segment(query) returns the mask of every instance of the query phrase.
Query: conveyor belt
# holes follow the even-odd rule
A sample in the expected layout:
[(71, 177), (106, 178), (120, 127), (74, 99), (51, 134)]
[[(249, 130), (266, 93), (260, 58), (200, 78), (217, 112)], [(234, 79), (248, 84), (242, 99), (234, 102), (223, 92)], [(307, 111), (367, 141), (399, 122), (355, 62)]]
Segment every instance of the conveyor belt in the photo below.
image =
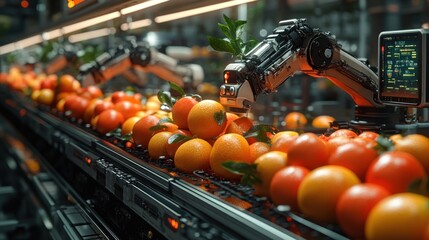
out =
[[(259, 215), (258, 211), (247, 211), (230, 203), (208, 191), (204, 191), (196, 184), (191, 183), (205, 181), (196, 175), (190, 177), (179, 173), (172, 175), (165, 169), (142, 159), (98, 136), (84, 125), (71, 122), (45, 108), (35, 106), (30, 100), (0, 88), (0, 106), (11, 114), (10, 118), (23, 127), (22, 131), (34, 131), (35, 135), (43, 138), (45, 145), (52, 148), (63, 156), (61, 161), (72, 168), (76, 167), (83, 177), (82, 186), (94, 184), (101, 187), (96, 198), (109, 198), (110, 195), (120, 202), (124, 209), (131, 210), (132, 214), (142, 219), (167, 239), (302, 239), (302, 237), (291, 232), (290, 228), (306, 238), (321, 239), (346, 239), (331, 229), (324, 228), (307, 221), (303, 222), (296, 216), (297, 221), (288, 222), (284, 219), (293, 219), (293, 215), (285, 213), (275, 213), (281, 224), (276, 224)], [(50, 162), (55, 170), (64, 176), (69, 174), (62, 167), (58, 167), (59, 163)], [(82, 190), (83, 199), (94, 197)], [(116, 230), (121, 231), (121, 226), (116, 226)], [(72, 175), (68, 178), (76, 182)], [(80, 188), (78, 183), (74, 183), (75, 187)], [(119, 225), (113, 221), (112, 225)], [(108, 213), (98, 213), (102, 215)]]

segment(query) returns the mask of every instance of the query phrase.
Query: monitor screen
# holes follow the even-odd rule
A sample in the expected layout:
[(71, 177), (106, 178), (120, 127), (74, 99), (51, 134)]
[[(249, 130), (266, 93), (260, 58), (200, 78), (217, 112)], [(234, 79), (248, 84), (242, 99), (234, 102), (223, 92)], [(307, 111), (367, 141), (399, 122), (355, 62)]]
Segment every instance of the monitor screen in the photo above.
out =
[(415, 104), (419, 103), (420, 95), (420, 84), (422, 63), (421, 58), (421, 34), (417, 32), (415, 33), (401, 33), (382, 35), (380, 37), (380, 77), (380, 97), (383, 102), (405, 104)]

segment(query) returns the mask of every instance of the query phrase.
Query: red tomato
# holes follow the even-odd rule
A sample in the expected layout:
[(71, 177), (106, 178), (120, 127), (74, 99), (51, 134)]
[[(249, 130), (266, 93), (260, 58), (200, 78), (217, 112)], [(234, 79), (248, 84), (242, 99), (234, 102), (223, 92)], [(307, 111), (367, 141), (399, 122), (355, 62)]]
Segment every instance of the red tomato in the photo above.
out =
[(99, 114), (98, 120), (97, 122), (96, 129), (99, 133), (104, 134), (105, 134), (116, 129), (121, 127), (122, 123), (124, 122), (124, 118), (121, 113), (113, 109), (108, 109)]
[(288, 165), (302, 166), (312, 170), (318, 167), (323, 166), (327, 164), (330, 152), (328, 145), (325, 141), (319, 138), (316, 134), (312, 133), (305, 133), (300, 135), (290, 146), (288, 152)]
[(427, 175), (421, 163), (412, 155), (408, 153), (399, 151), (389, 151), (391, 152), (386, 152), (379, 156), (370, 166), (367, 172), (366, 178), (366, 182), (376, 184), (384, 187), (393, 194), (395, 193), (406, 192), (412, 182), (427, 176)]
[(125, 119), (127, 119), (135, 115), (137, 112), (142, 110), (142, 106), (139, 104), (135, 103), (125, 100), (118, 102), (114, 105), (114, 109), (120, 112), (121, 112)]
[(360, 143), (354, 142), (350, 142), (343, 145), (337, 147), (331, 154), (329, 160), (329, 164), (342, 166), (347, 168), (354, 172), (359, 178), (362, 181), (364, 181), (366, 174), (368, 168), (372, 162), (379, 154), (373, 149), (366, 147)]
[(273, 202), (278, 205), (289, 205), (292, 210), (299, 210), (298, 203), (298, 190), (301, 183), (304, 178), (310, 171), (306, 168), (298, 166), (288, 166), (278, 171), (273, 177), (271, 181), (270, 188), (270, 195)]
[(365, 239), (365, 225), (367, 217), (374, 206), (381, 200), (390, 195), (388, 191), (382, 187), (374, 184), (364, 183), (353, 186), (345, 191), (339, 199), (336, 208), (336, 213), (339, 224), (342, 230), (349, 237), (353, 239)]
[(103, 101), (96, 104), (94, 108), (93, 116), (97, 116), (98, 115), (102, 112), (108, 109), (112, 109), (114, 108), (114, 104), (113, 103), (109, 101), (104, 101), (103, 99)]

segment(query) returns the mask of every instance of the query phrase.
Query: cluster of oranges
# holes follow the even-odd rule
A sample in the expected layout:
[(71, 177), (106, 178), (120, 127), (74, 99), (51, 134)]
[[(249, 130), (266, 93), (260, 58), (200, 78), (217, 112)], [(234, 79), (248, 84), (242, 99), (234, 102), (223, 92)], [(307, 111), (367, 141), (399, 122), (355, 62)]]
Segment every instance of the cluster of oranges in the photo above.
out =
[[(267, 181), (268, 195), (276, 205), (288, 205), (294, 210), (300, 212), (307, 218), (322, 224), (338, 224), (346, 235), (353, 239), (429, 239), (429, 192), (425, 183), (429, 169), (429, 155), (425, 154), (429, 146), (429, 139), (422, 135), (412, 134), (404, 137), (400, 135), (394, 135), (389, 138), (382, 137), (373, 132), (364, 132), (359, 135), (349, 129), (338, 129), (329, 136), (318, 136), (312, 133), (304, 133), (299, 135), (292, 131), (278, 132), (271, 140), (271, 149), (286, 154), (285, 166), (276, 166), (277, 171), (268, 172), (270, 177), (262, 178), (262, 185)], [(381, 149), (380, 142), (391, 143), (388, 149)], [(258, 171), (263, 166), (258, 166)]]
[[(169, 113), (160, 109), (162, 104), (156, 97), (144, 99), (141, 94), (118, 91), (106, 96), (95, 86), (84, 88), (70, 75), (64, 75), (58, 79), (53, 76), (47, 77), (33, 90), (31, 96), (35, 101), (53, 107), (69, 116), (87, 122), (102, 135), (120, 128), (122, 135), (129, 135), (133, 143), (147, 149), (151, 158), (156, 160), (163, 156), (173, 159), (176, 170), (191, 174), (194, 170), (206, 170), (221, 178), (236, 181), (246, 179), (255, 189), (254, 194), (270, 198), (275, 205), (289, 205), (292, 210), (301, 213), (304, 217), (321, 224), (338, 224), (347, 236), (354, 239), (429, 239), (429, 204), (428, 191), (429, 156), (427, 152), (429, 141), (424, 135), (412, 134), (407, 136), (393, 135), (388, 138), (369, 131), (358, 134), (348, 129), (338, 129), (328, 136), (287, 130), (278, 132), (262, 131), (262, 136), (253, 134), (259, 125), (246, 116), (241, 116), (227, 112), (219, 102), (212, 100), (202, 100), (189, 96), (183, 96), (175, 101)], [(285, 122), (289, 128), (305, 126), (307, 120), (298, 114), (292, 114)], [(326, 122), (333, 120), (325, 116), (313, 125), (327, 127)], [(390, 148), (380, 149), (380, 140), (391, 144)]]

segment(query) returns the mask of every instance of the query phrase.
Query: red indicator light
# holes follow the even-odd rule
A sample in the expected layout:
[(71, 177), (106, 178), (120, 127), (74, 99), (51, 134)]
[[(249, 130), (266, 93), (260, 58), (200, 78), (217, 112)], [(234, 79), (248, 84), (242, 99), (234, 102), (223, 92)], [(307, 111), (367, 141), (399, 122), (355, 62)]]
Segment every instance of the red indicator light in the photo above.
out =
[(91, 164), (92, 160), (90, 157), (85, 157), (85, 161), (89, 166)]
[(384, 53), (384, 46), (381, 46), (381, 52)]
[(22, 0), (21, 3), (21, 7), (24, 8), (28, 8), (29, 6), (29, 2), (26, 0)]
[(20, 109), (19, 114), (21, 117), (25, 116), (27, 112), (26, 111), (25, 109)]
[(172, 218), (168, 217), (167, 220), (172, 230), (177, 231), (179, 227), (179, 222), (176, 220)]
[(228, 81), (230, 77), (230, 72), (225, 72), (224, 75), (224, 79), (225, 83), (228, 83)]

